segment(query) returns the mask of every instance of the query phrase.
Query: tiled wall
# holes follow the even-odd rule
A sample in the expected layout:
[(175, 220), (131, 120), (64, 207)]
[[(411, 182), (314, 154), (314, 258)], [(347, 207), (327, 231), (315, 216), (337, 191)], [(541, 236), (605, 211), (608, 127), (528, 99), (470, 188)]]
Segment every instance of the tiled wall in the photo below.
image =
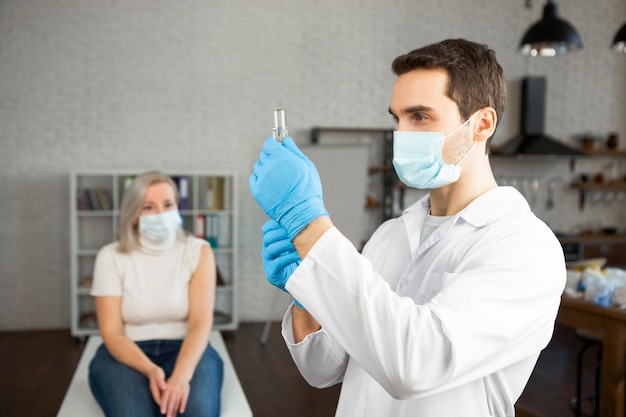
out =
[[(394, 57), (420, 45), (448, 37), (465, 37), (490, 44), (496, 51), (509, 79), (510, 102), (495, 143), (517, 134), (520, 80), (525, 75), (545, 75), (548, 79), (547, 132), (566, 140), (576, 133), (618, 131), (626, 147), (626, 57), (610, 53), (607, 45), (626, 16), (626, 3), (622, 0), (573, 0), (561, 3), (561, 14), (577, 26), (585, 44), (583, 52), (550, 60), (531, 60), (515, 53), (521, 33), (542, 14), (540, 0), (528, 11), (522, 1), (480, 0), (320, 0), (308, 1), (270, 0), (193, 0), (181, 2), (70, 0), (5, 0), (0, 3), (0, 209), (0, 329), (69, 327), (69, 170), (138, 168), (235, 170), (240, 176), (240, 319), (250, 321), (282, 316), (281, 308), (271, 307), (276, 292), (264, 281), (260, 259), (260, 227), (265, 217), (247, 191), (247, 179), (265, 136), (270, 132), (272, 108), (288, 108), (290, 133), (302, 144), (312, 126), (392, 127), (387, 110), (393, 79), (389, 66)], [(599, 204), (581, 213), (576, 206), (576, 193), (559, 186), (555, 210), (537, 210), (553, 227), (567, 229), (596, 218), (605, 223), (619, 220), (624, 205)], [(569, 179), (568, 164), (515, 164), (495, 164), (501, 176), (526, 175)]]

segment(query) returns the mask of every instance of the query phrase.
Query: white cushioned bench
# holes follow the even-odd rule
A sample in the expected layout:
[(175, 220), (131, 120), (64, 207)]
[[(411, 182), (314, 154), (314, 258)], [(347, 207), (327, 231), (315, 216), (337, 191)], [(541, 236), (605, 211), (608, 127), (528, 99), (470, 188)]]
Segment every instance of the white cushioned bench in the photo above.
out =
[[(102, 341), (101, 336), (91, 336), (88, 340), (59, 411), (56, 417), (104, 417), (101, 410), (90, 390), (88, 380), (88, 368), (91, 360)], [(212, 331), (210, 338), (210, 342), (223, 360), (224, 370), (224, 377), (221, 398), (221, 417), (252, 417), (252, 412), (239, 381), (220, 332)]]

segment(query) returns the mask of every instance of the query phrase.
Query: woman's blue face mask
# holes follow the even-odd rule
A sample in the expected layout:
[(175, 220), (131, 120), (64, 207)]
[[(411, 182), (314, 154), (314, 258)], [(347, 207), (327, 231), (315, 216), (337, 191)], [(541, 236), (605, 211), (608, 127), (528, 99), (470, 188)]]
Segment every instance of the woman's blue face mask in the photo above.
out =
[(141, 215), (139, 219), (139, 229), (142, 235), (152, 243), (161, 243), (172, 240), (175, 236), (177, 230), (183, 222), (177, 209), (156, 214)]
[(462, 163), (472, 151), (475, 142), (457, 164), (448, 164), (443, 161), (442, 150), (445, 138), (449, 137), (465, 126), (478, 113), (476, 112), (461, 125), (446, 135), (442, 132), (397, 131), (393, 131), (393, 165), (400, 180), (407, 186), (422, 189), (435, 189), (456, 182), (460, 176)]

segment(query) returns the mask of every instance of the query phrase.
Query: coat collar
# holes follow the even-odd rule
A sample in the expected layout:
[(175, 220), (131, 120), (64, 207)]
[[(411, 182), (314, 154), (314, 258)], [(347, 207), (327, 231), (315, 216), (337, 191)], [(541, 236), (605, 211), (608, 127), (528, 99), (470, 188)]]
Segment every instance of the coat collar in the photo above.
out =
[[(499, 186), (481, 195), (475, 199), (462, 210), (454, 216), (455, 219), (460, 218), (477, 227), (481, 227), (491, 223), (500, 218), (518, 213), (526, 212), (530, 211), (530, 207), (525, 199), (519, 191), (513, 187), (507, 186)], [(419, 214), (415, 220), (422, 223), (425, 217), (430, 211), (430, 196), (426, 195), (403, 211), (403, 216), (408, 215), (413, 218), (418, 212)]]
[[(530, 208), (526, 200), (518, 190), (509, 186), (499, 186), (481, 195), (475, 199), (451, 219), (450, 227), (461, 219), (477, 228), (484, 227), (504, 217), (530, 212)], [(406, 209), (401, 216), (405, 225), (411, 248), (411, 253), (416, 253), (419, 249), (420, 236), (426, 216), (430, 211), (430, 196), (426, 195)]]

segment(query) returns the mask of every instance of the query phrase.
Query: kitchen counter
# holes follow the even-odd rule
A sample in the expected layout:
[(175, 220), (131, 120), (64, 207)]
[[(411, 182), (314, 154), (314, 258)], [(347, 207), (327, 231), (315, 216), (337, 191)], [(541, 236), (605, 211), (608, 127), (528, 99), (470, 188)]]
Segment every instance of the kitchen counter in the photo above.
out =
[(602, 356), (601, 371), (601, 415), (608, 417), (624, 417), (625, 389), (626, 345), (626, 310), (613, 307), (600, 307), (586, 301), (569, 297), (565, 295), (562, 298), (557, 320), (559, 324), (577, 329), (581, 329), (601, 335), (603, 352)]
[(561, 243), (564, 251), (566, 260), (571, 261), (596, 258), (607, 258), (607, 266), (622, 267), (626, 266), (626, 235), (622, 234), (590, 234), (576, 236), (558, 237)]

